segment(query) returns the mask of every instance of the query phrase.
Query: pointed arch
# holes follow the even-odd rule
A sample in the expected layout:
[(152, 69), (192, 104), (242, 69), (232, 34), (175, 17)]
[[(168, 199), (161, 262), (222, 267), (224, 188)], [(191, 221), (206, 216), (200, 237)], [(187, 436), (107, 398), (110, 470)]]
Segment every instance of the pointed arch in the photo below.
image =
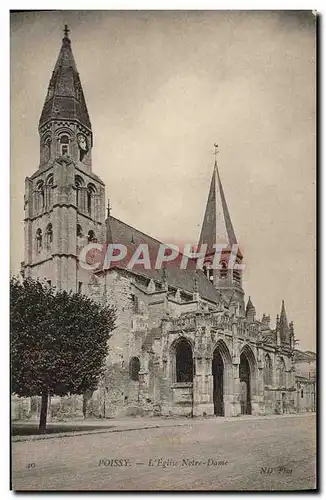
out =
[(264, 374), (264, 385), (266, 386), (272, 385), (273, 381), (273, 370), (272, 361), (270, 356), (269, 353), (266, 353), (264, 357), (264, 371), (263, 376)]
[(286, 365), (283, 356), (278, 356), (277, 363), (277, 379), (279, 387), (285, 387), (286, 385)]
[(232, 392), (232, 358), (229, 350), (223, 339), (218, 339), (214, 346), (212, 354), (212, 364), (213, 390), (213, 394), (214, 414), (220, 416), (225, 416), (225, 402), (226, 400)]
[(229, 350), (224, 340), (222, 339), (218, 339), (214, 346), (213, 350), (212, 351), (212, 355), (218, 349), (221, 354), (223, 361), (226, 364), (230, 363), (231, 365), (232, 363), (232, 358)]
[(254, 374), (257, 370), (257, 363), (256, 358), (250, 345), (249, 344), (245, 344), (242, 348), (240, 353), (240, 357), (242, 353), (243, 354), (247, 357), (250, 368)]
[(253, 397), (256, 397), (258, 389), (258, 381), (257, 379), (258, 375), (257, 362), (254, 354), (250, 345), (246, 343), (241, 350), (240, 355), (239, 375), (240, 383), (240, 405), (242, 414), (252, 414), (252, 407)]
[(182, 336), (175, 340), (171, 346), (170, 352), (171, 352), (173, 364), (173, 373), (172, 371), (173, 382), (193, 383), (194, 370), (193, 353), (193, 346), (189, 340)]

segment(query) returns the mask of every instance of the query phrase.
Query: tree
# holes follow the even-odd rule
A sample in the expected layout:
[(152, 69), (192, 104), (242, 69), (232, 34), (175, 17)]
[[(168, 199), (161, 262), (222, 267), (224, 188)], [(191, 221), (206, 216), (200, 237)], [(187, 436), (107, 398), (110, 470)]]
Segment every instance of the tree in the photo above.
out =
[(108, 350), (108, 341), (115, 326), (116, 313), (114, 308), (100, 305), (89, 298), (78, 293), (59, 291), (29, 278), (22, 281), (14, 277), (10, 281), (10, 312), (12, 393), (26, 397), (38, 395), (42, 397), (39, 431), (45, 433), (48, 399), (49, 395), (82, 394), (96, 389), (103, 371)]

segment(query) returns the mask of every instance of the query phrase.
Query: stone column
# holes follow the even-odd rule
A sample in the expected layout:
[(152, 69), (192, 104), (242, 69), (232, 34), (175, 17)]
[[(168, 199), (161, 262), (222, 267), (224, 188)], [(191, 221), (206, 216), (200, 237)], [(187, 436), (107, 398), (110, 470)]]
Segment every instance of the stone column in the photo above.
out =
[(169, 358), (168, 333), (169, 327), (169, 318), (167, 315), (162, 318), (161, 323), (162, 334), (161, 339), (161, 366), (160, 389), (161, 409), (162, 415), (171, 415), (172, 401), (171, 402), (172, 395), (171, 385), (172, 383), (172, 370), (171, 361)]
[(148, 367), (149, 359), (149, 355), (147, 352), (143, 352), (141, 358), (141, 368), (139, 374), (139, 391), (138, 400), (139, 406), (145, 409), (147, 402), (148, 397), (149, 379)]
[(195, 376), (194, 374), (193, 381), (193, 416), (202, 416), (201, 402), (202, 386), (202, 358), (194, 358)]
[(258, 369), (257, 378), (257, 386), (256, 390), (257, 398), (257, 403), (256, 414), (263, 414), (265, 413), (264, 390), (264, 357), (263, 355), (264, 353), (260, 346), (257, 346), (257, 365)]
[(240, 399), (240, 379), (239, 375), (240, 355), (238, 337), (237, 322), (235, 318), (233, 318), (232, 323), (232, 337), (233, 335), (232, 344), (232, 377), (230, 385), (229, 391), (233, 396), (233, 404), (231, 409), (230, 407), (230, 414), (228, 415), (225, 407), (225, 416), (236, 416), (241, 414)]

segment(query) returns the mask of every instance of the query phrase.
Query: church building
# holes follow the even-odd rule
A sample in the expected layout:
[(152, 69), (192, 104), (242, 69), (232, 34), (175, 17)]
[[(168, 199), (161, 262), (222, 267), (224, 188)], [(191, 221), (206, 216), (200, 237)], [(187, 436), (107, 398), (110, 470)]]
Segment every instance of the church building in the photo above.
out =
[[(40, 158), (38, 169), (25, 181), (24, 209), (25, 253), (22, 269), (23, 276), (43, 280), (55, 287), (85, 294), (104, 304), (114, 305), (117, 309), (117, 326), (111, 337), (106, 364), (106, 372), (95, 393), (81, 396), (52, 397), (49, 406), (49, 418), (115, 417), (133, 415), (187, 416), (191, 417), (252, 415), (296, 412), (302, 385), (298, 386), (295, 370), (295, 338), (293, 322), (288, 322), (284, 301), (280, 301), (280, 313), (273, 327), (269, 314), (257, 316), (253, 298), (245, 299), (240, 266), (228, 267), (231, 251), (237, 243), (218, 167), (215, 160), (199, 242), (208, 248), (203, 268), (197, 269), (196, 258), (190, 258), (186, 269), (171, 265), (160, 269), (146, 269), (143, 265), (130, 269), (118, 262), (108, 268), (102, 265), (91, 273), (80, 265), (79, 254), (90, 241), (105, 245), (119, 243), (133, 251), (141, 244), (146, 244), (154, 252), (158, 251), (161, 242), (114, 217), (106, 207), (104, 182), (94, 173), (92, 162), (93, 134), (83, 90), (66, 27), (59, 55), (50, 80), (39, 122)], [(16, 402), (14, 413), (28, 417), (39, 412), (39, 398), (30, 398), (25, 406)], [(225, 244), (218, 270), (212, 266), (215, 244)], [(243, 256), (239, 248), (235, 257), (236, 264), (242, 264)]]

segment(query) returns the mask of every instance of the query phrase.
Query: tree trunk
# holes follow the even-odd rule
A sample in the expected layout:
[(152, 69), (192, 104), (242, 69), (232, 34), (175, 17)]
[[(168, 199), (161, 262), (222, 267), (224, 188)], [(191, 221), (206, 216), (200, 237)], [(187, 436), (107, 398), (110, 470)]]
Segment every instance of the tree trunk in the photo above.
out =
[(41, 434), (45, 433), (46, 427), (47, 414), (48, 404), (48, 393), (46, 392), (42, 394), (41, 410), (40, 414), (39, 431)]

